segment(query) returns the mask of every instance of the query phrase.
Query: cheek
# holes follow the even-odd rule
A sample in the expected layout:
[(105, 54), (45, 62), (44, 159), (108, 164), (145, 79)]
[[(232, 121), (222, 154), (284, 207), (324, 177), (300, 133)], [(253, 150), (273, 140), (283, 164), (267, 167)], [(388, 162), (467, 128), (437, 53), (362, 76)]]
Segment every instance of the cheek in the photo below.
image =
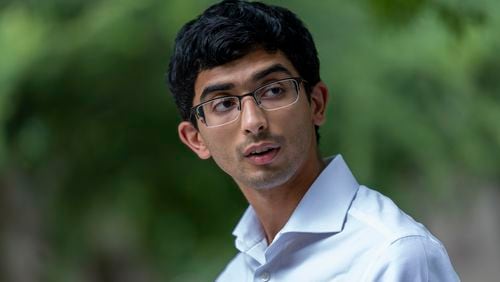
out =
[(237, 164), (237, 160), (234, 154), (230, 153), (233, 151), (226, 146), (219, 146), (221, 147), (214, 148), (212, 155), (213, 160), (214, 160), (218, 167), (222, 170), (227, 174), (233, 176), (234, 172), (237, 167), (236, 162)]
[(226, 145), (223, 138), (216, 137), (218, 136), (216, 135), (215, 135), (210, 138), (205, 138), (206, 142), (205, 143), (212, 156), (212, 157), (217, 158), (217, 154), (218, 155), (222, 152), (223, 152), (222, 148)]
[(205, 138), (205, 143), (207, 147), (210, 152), (212, 157), (219, 167), (226, 171), (226, 167), (230, 166), (231, 161), (234, 157), (234, 143), (232, 140), (230, 135), (222, 133), (217, 133), (216, 131), (211, 134)]
[(295, 107), (290, 109), (290, 111), (283, 112), (283, 114), (278, 117), (279, 121), (279, 126), (282, 128), (277, 128), (285, 134), (292, 135), (298, 138), (305, 135), (309, 132), (311, 127), (314, 127), (314, 123), (310, 108), (309, 102), (305, 101), (301, 101), (306, 104), (300, 104)]
[(309, 143), (313, 142), (314, 132), (314, 123), (309, 108), (304, 107), (297, 111), (289, 118), (285, 122), (286, 129), (285, 134), (288, 134), (287, 138), (289, 142), (294, 143), (298, 150), (306, 150), (311, 144)]

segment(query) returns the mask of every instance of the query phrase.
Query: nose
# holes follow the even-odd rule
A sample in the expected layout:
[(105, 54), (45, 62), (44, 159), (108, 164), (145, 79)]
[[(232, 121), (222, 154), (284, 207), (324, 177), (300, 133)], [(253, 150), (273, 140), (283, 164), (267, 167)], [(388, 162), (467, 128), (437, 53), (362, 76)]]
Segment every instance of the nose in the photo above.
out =
[(241, 127), (245, 134), (257, 134), (262, 131), (266, 129), (268, 125), (267, 117), (263, 109), (257, 105), (255, 100), (251, 97), (245, 97), (241, 102)]

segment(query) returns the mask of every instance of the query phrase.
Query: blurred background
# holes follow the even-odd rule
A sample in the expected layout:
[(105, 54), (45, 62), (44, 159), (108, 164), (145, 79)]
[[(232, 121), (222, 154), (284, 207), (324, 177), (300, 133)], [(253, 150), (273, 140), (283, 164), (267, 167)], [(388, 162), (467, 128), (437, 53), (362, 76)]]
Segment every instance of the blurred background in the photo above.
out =
[[(0, 0), (0, 282), (53, 281), (212, 281), (236, 252), (231, 232), (247, 205), (235, 184), (210, 161), (201, 161), (177, 139), (178, 114), (165, 83), (165, 75), (175, 36), (180, 27), (215, 2), (206, 0), (94, 0)], [(331, 90), (327, 122), (321, 129), (321, 149), (324, 157), (341, 152), (360, 182), (385, 193), (415, 218), (428, 226), (444, 243), (463, 281), (497, 281), (500, 276), (500, 41), (500, 2), (493, 0), (395, 0), (321, 1), (264, 1), (285, 6), (300, 16), (314, 35), (320, 55), (322, 77)]]

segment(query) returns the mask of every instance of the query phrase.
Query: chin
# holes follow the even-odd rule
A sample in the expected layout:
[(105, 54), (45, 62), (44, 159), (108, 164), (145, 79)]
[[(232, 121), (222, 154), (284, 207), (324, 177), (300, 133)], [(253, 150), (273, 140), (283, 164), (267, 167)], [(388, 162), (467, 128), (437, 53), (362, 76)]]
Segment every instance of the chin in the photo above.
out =
[(282, 173), (275, 173), (257, 176), (245, 179), (242, 183), (246, 186), (252, 188), (256, 190), (269, 190), (281, 186), (290, 180), (292, 175), (289, 171)]

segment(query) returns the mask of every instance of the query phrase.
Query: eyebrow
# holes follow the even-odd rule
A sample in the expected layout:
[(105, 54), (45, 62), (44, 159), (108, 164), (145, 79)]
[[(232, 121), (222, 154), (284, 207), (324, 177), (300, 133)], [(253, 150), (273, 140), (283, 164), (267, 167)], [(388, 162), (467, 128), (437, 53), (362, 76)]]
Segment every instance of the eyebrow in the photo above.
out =
[[(252, 75), (251, 81), (256, 82), (260, 80), (273, 73), (284, 73), (288, 75), (292, 76), (292, 73), (285, 67), (281, 64), (278, 63), (270, 66), (267, 68), (256, 73)], [(206, 97), (215, 92), (222, 91), (226, 91), (231, 89), (235, 87), (235, 83), (222, 83), (220, 84), (210, 85), (204, 88), (200, 97), (200, 101), (204, 101)]]
[(218, 84), (210, 85), (203, 89), (203, 91), (200, 98), (200, 101), (204, 101), (207, 96), (212, 93), (220, 91), (226, 91), (231, 89), (234, 88), (234, 84), (232, 83), (221, 83), (223, 84)]
[(271, 66), (267, 68), (256, 73), (252, 76), (252, 80), (255, 82), (264, 78), (269, 75), (273, 73), (284, 73), (288, 75), (292, 76), (292, 74), (287, 68), (282, 65), (278, 63), (278, 64), (271, 65)]

